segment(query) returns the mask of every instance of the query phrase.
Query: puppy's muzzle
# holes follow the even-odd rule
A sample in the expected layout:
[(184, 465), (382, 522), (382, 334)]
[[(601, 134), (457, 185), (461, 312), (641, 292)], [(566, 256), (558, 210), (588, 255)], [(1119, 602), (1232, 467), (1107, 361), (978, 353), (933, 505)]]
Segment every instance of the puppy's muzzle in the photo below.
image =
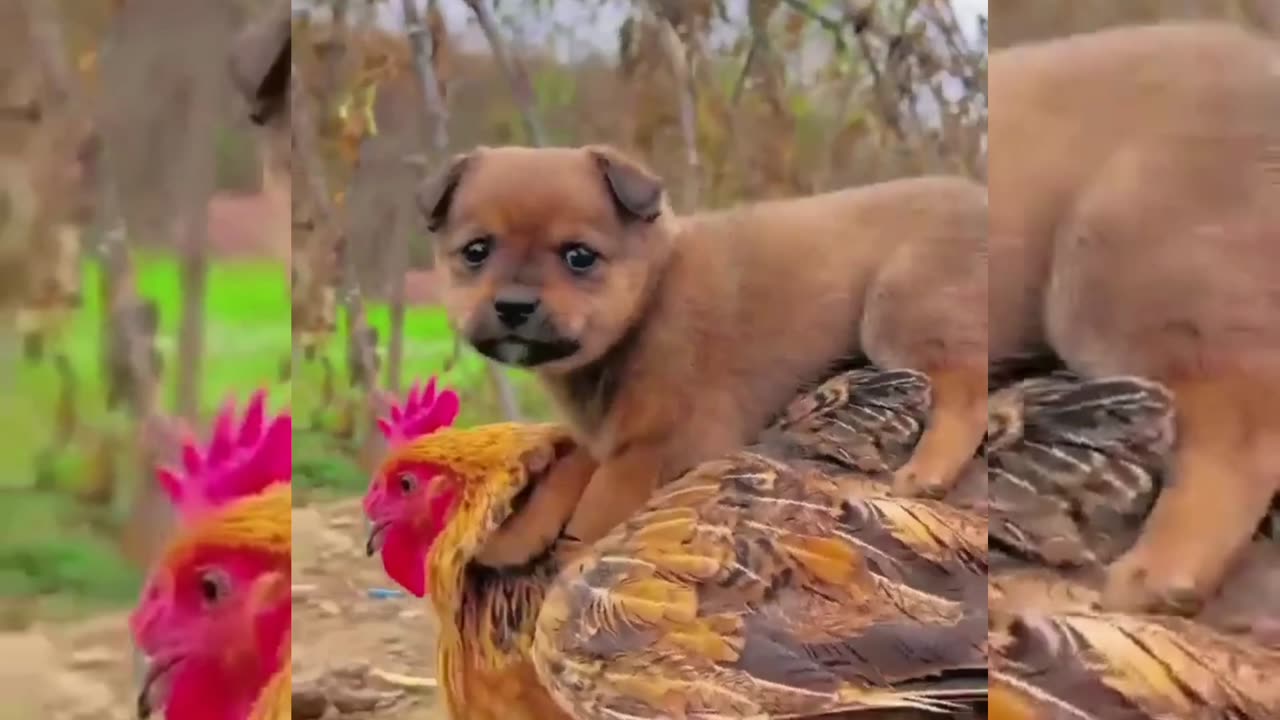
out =
[(579, 343), (560, 334), (546, 309), (536, 296), (516, 295), (500, 295), (493, 300), (491, 312), (485, 313), (470, 334), (471, 344), (482, 354), (501, 363), (523, 367), (533, 367), (571, 356), (580, 349)]
[(493, 305), (494, 310), (501, 325), (510, 330), (518, 330), (523, 326), (533, 317), (539, 306), (539, 302), (535, 299), (496, 299)]

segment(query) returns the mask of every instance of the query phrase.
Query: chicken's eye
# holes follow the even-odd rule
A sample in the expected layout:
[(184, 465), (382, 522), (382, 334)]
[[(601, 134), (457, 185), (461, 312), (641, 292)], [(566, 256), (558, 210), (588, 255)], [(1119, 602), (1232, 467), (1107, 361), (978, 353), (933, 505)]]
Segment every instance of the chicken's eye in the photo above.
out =
[(218, 569), (207, 569), (201, 573), (199, 580), (201, 599), (209, 606), (215, 605), (226, 599), (230, 592), (230, 580), (226, 573)]
[(407, 494), (411, 493), (417, 486), (417, 478), (411, 473), (406, 472), (400, 474), (397, 479), (397, 483), (399, 488), (402, 493)]

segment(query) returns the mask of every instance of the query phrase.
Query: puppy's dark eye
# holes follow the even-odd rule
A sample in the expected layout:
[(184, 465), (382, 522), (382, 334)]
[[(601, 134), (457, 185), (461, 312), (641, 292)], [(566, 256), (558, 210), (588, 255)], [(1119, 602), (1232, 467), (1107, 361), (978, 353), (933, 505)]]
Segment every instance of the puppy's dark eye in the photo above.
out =
[(201, 599), (209, 606), (216, 605), (225, 599), (230, 593), (230, 580), (226, 573), (218, 569), (209, 569), (202, 572), (199, 579)]
[(466, 266), (473, 268), (479, 268), (487, 259), (491, 253), (492, 247), (492, 240), (488, 237), (481, 237), (473, 240), (468, 243), (461, 249), (460, 253)]
[(600, 256), (595, 251), (583, 245), (577, 243), (566, 245), (562, 251), (562, 257), (566, 266), (574, 273), (585, 273), (597, 264)]
[(405, 494), (409, 494), (416, 488), (417, 480), (413, 474), (405, 472), (399, 475), (397, 479), (397, 484), (401, 492)]

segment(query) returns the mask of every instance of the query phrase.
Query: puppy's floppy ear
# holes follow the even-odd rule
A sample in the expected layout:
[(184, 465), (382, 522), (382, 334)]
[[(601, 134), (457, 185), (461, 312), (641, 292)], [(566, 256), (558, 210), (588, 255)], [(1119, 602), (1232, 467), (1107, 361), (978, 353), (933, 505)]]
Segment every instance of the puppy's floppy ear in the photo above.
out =
[(438, 232), (446, 223), (455, 192), (465, 172), (474, 159), (475, 152), (454, 155), (443, 170), (428, 178), (421, 183), (416, 194), (419, 208), (427, 220), (428, 229), (432, 232)]
[(606, 146), (591, 146), (586, 149), (601, 171), (607, 187), (618, 209), (625, 220), (639, 219), (648, 222), (654, 221), (661, 213), (664, 188), (661, 180), (637, 162), (628, 158), (616, 149)]

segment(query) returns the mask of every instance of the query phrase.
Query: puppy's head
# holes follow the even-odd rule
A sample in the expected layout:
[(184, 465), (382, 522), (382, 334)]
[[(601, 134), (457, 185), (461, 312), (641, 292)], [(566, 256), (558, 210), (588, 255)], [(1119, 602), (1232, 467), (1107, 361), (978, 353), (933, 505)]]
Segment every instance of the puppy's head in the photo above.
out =
[(639, 316), (671, 249), (671, 216), (660, 180), (638, 163), (607, 147), (529, 149), (505, 147), (479, 149), (454, 158), (446, 169), (422, 188), (418, 198), (431, 230), (437, 233), (436, 254), (444, 304), (453, 324), (479, 352), (498, 361), (550, 373), (570, 372), (598, 359), (617, 343)]

